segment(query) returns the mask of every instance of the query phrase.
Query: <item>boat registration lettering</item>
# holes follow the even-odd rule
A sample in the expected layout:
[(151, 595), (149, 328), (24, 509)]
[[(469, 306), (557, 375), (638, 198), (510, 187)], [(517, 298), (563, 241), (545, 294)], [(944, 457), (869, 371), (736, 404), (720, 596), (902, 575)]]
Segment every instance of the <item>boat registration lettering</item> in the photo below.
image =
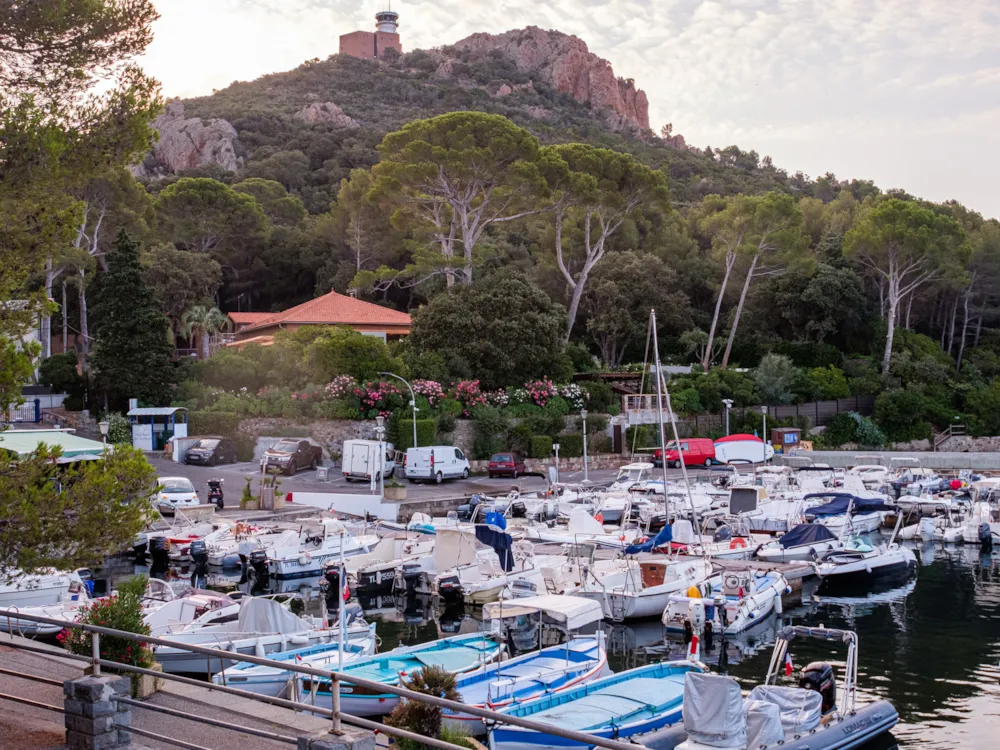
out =
[(856, 721), (843, 727), (842, 729), (845, 734), (850, 735), (862, 730), (870, 728), (877, 720), (881, 719), (881, 714), (877, 714)]

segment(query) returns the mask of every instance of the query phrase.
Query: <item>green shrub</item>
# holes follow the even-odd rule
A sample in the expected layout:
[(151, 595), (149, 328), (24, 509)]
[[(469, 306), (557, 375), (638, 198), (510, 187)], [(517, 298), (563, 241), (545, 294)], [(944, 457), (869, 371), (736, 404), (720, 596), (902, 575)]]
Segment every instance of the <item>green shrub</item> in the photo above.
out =
[(605, 434), (598, 434), (588, 438), (588, 446), (590, 454), (605, 454), (613, 452), (613, 442), (611, 438)]
[[(416, 423), (418, 444), (422, 446), (434, 445), (437, 437), (437, 422), (433, 419), (418, 419)], [(395, 447), (400, 450), (405, 450), (413, 446), (413, 419), (398, 419), (398, 437)]]
[(77, 358), (75, 352), (66, 352), (68, 353), (54, 355), (42, 361), (39, 367), (39, 383), (51, 387), (54, 393), (61, 393), (82, 398), (85, 385), (84, 379), (77, 371)]
[(437, 424), (437, 429), (439, 433), (450, 433), (454, 432), (456, 425), (456, 417), (450, 414), (442, 414), (438, 417)]
[(498, 437), (486, 435), (476, 434), (473, 439), (472, 446), (472, 458), (475, 460), (487, 460), (495, 453), (505, 450), (506, 445), (504, 441)]
[(188, 413), (188, 427), (189, 435), (194, 436), (215, 435), (227, 437), (234, 437), (237, 433), (240, 417), (237, 413), (216, 411), (197, 411)]
[(238, 434), (232, 439), (236, 449), (237, 459), (242, 462), (249, 462), (253, 461), (256, 442), (253, 438), (242, 434)]
[(698, 392), (695, 388), (686, 388), (678, 391), (671, 391), (671, 405), (675, 413), (686, 415), (697, 414), (704, 411)]
[(875, 420), (890, 442), (902, 442), (930, 438), (932, 433), (931, 426), (925, 419), (927, 405), (925, 397), (918, 391), (912, 388), (887, 390), (876, 398), (874, 413)]
[(834, 448), (838, 447), (848, 442), (854, 442), (857, 425), (856, 419), (849, 413), (844, 412), (838, 414), (830, 420), (822, 434), (822, 443), (826, 446)]
[(761, 360), (753, 375), (755, 387), (763, 402), (768, 405), (778, 405), (791, 403), (792, 398), (792, 389), (796, 374), (796, 370), (790, 358), (784, 355), (772, 354), (767, 354)]
[(820, 367), (814, 368), (808, 373), (815, 386), (819, 399), (828, 400), (850, 397), (851, 393), (847, 378), (843, 370), (830, 365), (824, 368)]
[(593, 416), (588, 415), (587, 422), (587, 430), (589, 435), (595, 435), (606, 430), (608, 423), (607, 418), (601, 415)]
[(509, 426), (507, 419), (497, 408), (486, 406), (477, 406), (472, 411), (472, 417), (474, 421), (474, 435), (472, 448), (473, 458), (480, 460), (488, 459), (491, 454), (505, 448)]
[(609, 413), (609, 409), (613, 405), (620, 407), (620, 398), (615, 394), (610, 385), (602, 381), (585, 381), (579, 383), (582, 390), (589, 394), (587, 405), (588, 410), (600, 413)]
[(442, 399), (438, 406), (439, 413), (443, 416), (447, 415), (457, 419), (462, 415), (464, 408), (459, 400), (453, 399)]
[(512, 418), (526, 418), (542, 415), (542, 408), (532, 403), (520, 403), (508, 407), (503, 411), (506, 415)]
[(511, 445), (511, 449), (526, 454), (530, 453), (531, 444), (531, 440), (533, 433), (529, 425), (521, 423), (515, 426), (510, 430), (509, 440)]
[(358, 406), (350, 401), (345, 399), (330, 399), (312, 404), (311, 411), (313, 416), (320, 419), (343, 420), (356, 420), (360, 418), (360, 412)]
[(1000, 435), (1000, 381), (995, 380), (988, 385), (975, 388), (968, 393), (965, 399), (965, 409), (975, 417), (971, 426), (974, 434), (990, 436)]
[(542, 459), (549, 458), (553, 452), (553, 441), (551, 437), (546, 435), (535, 435), (531, 437), (529, 454), (531, 458)]
[(131, 424), (129, 420), (126, 416), (116, 412), (104, 414), (103, 419), (107, 421), (109, 426), (108, 429), (107, 442), (118, 445), (132, 443), (132, 435)]
[(546, 403), (542, 410), (548, 415), (559, 416), (564, 417), (570, 413), (570, 405), (567, 400), (560, 396), (552, 396)]
[(626, 441), (625, 448), (629, 453), (633, 448), (637, 450), (646, 448), (650, 446), (650, 441), (654, 438), (654, 434), (648, 425), (634, 425), (626, 428)]
[(570, 458), (581, 457), (583, 454), (583, 439), (581, 434), (567, 433), (558, 436), (557, 442), (560, 444), (560, 456)]

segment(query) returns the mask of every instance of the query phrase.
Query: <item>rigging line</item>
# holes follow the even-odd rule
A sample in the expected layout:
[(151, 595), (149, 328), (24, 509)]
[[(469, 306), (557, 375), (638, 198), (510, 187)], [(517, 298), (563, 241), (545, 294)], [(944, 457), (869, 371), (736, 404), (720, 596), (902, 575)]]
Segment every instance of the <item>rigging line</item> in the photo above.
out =
[[(641, 408), (643, 390), (645, 386), (646, 373), (649, 360), (649, 353), (652, 327), (648, 321), (647, 326), (647, 335), (643, 363), (643, 368), (639, 391), (640, 402), (639, 403)], [(635, 458), (635, 446), (639, 431), (634, 429), (631, 449), (630, 462), (634, 462)]]

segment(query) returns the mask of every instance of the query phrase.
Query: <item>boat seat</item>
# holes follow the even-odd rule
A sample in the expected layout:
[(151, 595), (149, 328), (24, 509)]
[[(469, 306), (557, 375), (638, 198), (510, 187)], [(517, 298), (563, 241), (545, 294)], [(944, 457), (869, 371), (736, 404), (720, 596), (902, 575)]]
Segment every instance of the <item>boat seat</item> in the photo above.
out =
[(648, 708), (643, 701), (629, 698), (594, 694), (571, 702), (555, 706), (532, 715), (532, 719), (566, 729), (584, 730), (602, 726), (609, 721), (625, 715), (629, 715)]
[(822, 697), (818, 692), (803, 688), (768, 685), (761, 685), (752, 689), (748, 697), (748, 701), (763, 701), (774, 704), (779, 708), (782, 727), (786, 733), (801, 734), (817, 727), (822, 716)]
[(473, 649), (459, 647), (435, 652), (417, 653), (413, 654), (413, 658), (423, 665), (440, 667), (450, 672), (454, 672), (467, 669), (475, 664), (481, 658), (481, 653)]

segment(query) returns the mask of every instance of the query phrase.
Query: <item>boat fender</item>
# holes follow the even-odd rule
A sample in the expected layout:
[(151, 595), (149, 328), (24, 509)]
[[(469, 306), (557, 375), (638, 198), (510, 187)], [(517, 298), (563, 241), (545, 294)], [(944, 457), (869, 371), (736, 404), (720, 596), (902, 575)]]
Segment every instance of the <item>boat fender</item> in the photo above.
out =
[(783, 612), (783, 606), (782, 597), (780, 593), (776, 593), (774, 597), (774, 601), (773, 608), (775, 612), (780, 616)]
[(307, 645), (309, 642), (309, 638), (305, 636), (298, 635), (294, 635), (289, 638), (289, 642), (293, 645)]
[(255, 656), (264, 657), (266, 653), (264, 646), (260, 638), (259, 637), (256, 641), (254, 650)]
[(872, 570), (870, 564), (866, 564), (865, 568), (867, 573), (870, 574), (871, 574)]
[(734, 537), (730, 542), (730, 550), (741, 549), (746, 548), (746, 542), (743, 538), (739, 537)]
[(300, 555), (298, 559), (299, 564), (304, 566), (310, 562), (312, 558), (308, 553), (303, 553), (305, 554)]

